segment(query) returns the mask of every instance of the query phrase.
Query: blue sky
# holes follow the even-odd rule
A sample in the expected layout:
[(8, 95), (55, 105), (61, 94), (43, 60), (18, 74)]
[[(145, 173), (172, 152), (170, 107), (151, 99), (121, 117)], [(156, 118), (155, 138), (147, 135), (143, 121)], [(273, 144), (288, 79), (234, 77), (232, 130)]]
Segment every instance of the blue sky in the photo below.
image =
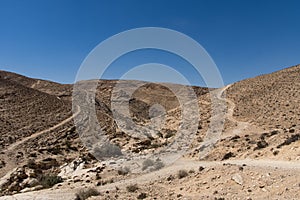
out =
[[(147, 1), (133, 0), (122, 1), (62, 0), (0, 0), (0, 69), (19, 73), (32, 77), (51, 80), (64, 83), (70, 83), (74, 81), (78, 69), (82, 62), (91, 50), (102, 41), (115, 34), (129, 29), (141, 27), (165, 27), (184, 33), (197, 41), (206, 49), (217, 65), (226, 84), (250, 77), (271, 72), (300, 63), (300, 16), (299, 11), (300, 1), (292, 0), (245, 0), (241, 1), (233, 0), (178, 1), (174, 0), (170, 1), (152, 0)], [(117, 78), (133, 66), (154, 62), (181, 67), (183, 74), (190, 78), (192, 84), (200, 84), (188, 64), (174, 56), (164, 52), (149, 50), (126, 55), (120, 58), (106, 73), (104, 78)]]

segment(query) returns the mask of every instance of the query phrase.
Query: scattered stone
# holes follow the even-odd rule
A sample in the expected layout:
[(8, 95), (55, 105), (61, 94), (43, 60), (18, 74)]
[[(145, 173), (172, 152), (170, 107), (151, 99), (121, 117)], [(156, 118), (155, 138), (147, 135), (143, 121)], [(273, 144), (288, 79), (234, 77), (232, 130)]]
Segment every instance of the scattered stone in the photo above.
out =
[(239, 174), (234, 174), (231, 179), (237, 183), (237, 184), (242, 185), (243, 185), (243, 179), (241, 175)]
[(230, 152), (227, 153), (223, 156), (222, 161), (225, 160), (226, 160), (232, 157), (235, 157), (234, 153)]
[(269, 144), (263, 139), (262, 139), (255, 144), (257, 145), (254, 149), (254, 150), (263, 149), (261, 148), (266, 148)]
[(200, 166), (199, 169), (200, 172), (204, 170), (205, 168), (202, 166)]
[(300, 134), (295, 134), (289, 137), (281, 144), (277, 146), (277, 148), (281, 148), (282, 146), (289, 145), (292, 143), (297, 141), (300, 140)]
[(19, 185), (23, 188), (28, 187), (32, 187), (38, 185), (39, 181), (35, 178), (28, 178), (26, 179)]
[(171, 181), (175, 179), (176, 178), (172, 175), (170, 175), (167, 179), (167, 181)]
[(143, 199), (147, 198), (147, 194), (145, 193), (140, 193), (137, 198), (138, 199)]

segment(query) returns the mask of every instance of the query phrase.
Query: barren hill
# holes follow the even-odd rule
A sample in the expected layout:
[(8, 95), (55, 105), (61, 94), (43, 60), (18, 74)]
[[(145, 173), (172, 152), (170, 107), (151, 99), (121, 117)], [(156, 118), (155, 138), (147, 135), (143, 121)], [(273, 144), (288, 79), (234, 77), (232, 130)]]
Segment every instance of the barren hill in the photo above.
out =
[[(0, 159), (0, 194), (14, 196), (4, 196), (0, 199), (79, 199), (92, 194), (97, 196), (89, 199), (237, 199), (269, 199), (299, 199), (300, 161), (300, 143), (299, 108), (300, 66), (295, 66), (274, 73), (244, 80), (210, 92), (207, 88), (193, 87), (198, 99), (200, 109), (198, 130), (193, 141), (188, 141), (191, 152), (170, 166), (158, 159), (154, 160), (149, 159), (135, 165), (141, 165), (143, 171), (137, 173), (133, 172), (131, 166), (124, 165), (126, 160), (109, 158), (98, 161), (91, 152), (98, 153), (93, 146), (93, 138), (87, 138), (91, 144), (90, 153), (77, 134), (73, 119), (84, 111), (83, 104), (79, 104), (76, 112), (71, 113), (71, 101), (73, 85), (66, 85), (40, 80), (33, 79), (7, 72), (0, 71), (0, 96), (1, 122), (0, 137), (2, 144)], [(151, 152), (155, 152), (169, 144), (175, 142), (181, 122), (181, 106), (175, 94), (183, 95), (183, 86), (173, 84), (174, 92), (160, 84), (135, 81), (96, 80), (98, 85), (95, 98), (97, 119), (109, 140), (121, 150), (131, 152), (138, 159)], [(155, 114), (160, 117), (161, 111), (152, 108), (156, 105), (162, 105), (166, 122), (160, 132), (153, 135), (150, 129), (135, 130), (128, 124), (122, 129), (116, 122), (113, 113), (111, 95), (117, 93), (115, 102), (128, 97), (126, 91), (137, 88), (129, 99), (130, 116), (134, 124), (145, 126), (152, 122), (151, 115)], [(221, 113), (211, 113), (211, 96), (221, 102), (225, 102), (228, 108), (220, 110), (226, 118), (223, 131), (220, 137), (213, 132), (207, 132), (212, 117), (216, 117)], [(149, 138), (141, 139), (126, 132), (142, 132)], [(85, 81), (84, 95), (90, 94), (89, 85), (96, 81)], [(83, 130), (88, 134), (94, 131), (92, 126)], [(208, 137), (210, 143), (202, 145), (203, 140)], [(116, 89), (116, 83), (121, 84)], [(110, 147), (106, 153), (111, 153)], [(204, 157), (202, 152), (207, 152)]]
[(227, 90), (227, 96), (235, 102), (236, 106), (234, 111), (234, 115), (237, 119), (254, 122), (254, 123), (267, 129), (274, 128), (285, 128), (287, 129), (300, 123), (300, 111), (299, 107), (300, 103), (300, 64), (286, 69), (269, 74), (256, 77), (241, 81), (234, 84)]
[(27, 137), (35, 132), (43, 130), (52, 126), (58, 123), (71, 115), (70, 102), (64, 101), (55, 96), (21, 85), (16, 82), (4, 79), (0, 79), (0, 98), (1, 102), (0, 106), (1, 112), (1, 125), (0, 129), (2, 142), (1, 143), (2, 148), (24, 137)]
[[(277, 72), (248, 79), (235, 83), (228, 88), (226, 94), (229, 100), (234, 104), (233, 111), (233, 118), (240, 122), (229, 123), (233, 134), (222, 138), (210, 155), (210, 159), (235, 158), (262, 158), (286, 160), (300, 160), (300, 124), (300, 110), (299, 106), (300, 102), (300, 64)], [(244, 128), (241, 131), (234, 133), (238, 124)]]
[[(13, 73), (0, 71), (1, 101), (1, 137), (2, 151), (0, 157), (0, 176), (4, 175), (14, 168), (19, 166), (23, 169), (33, 169), (39, 181), (42, 181), (43, 174), (59, 174), (59, 167), (65, 163), (69, 163), (75, 159), (83, 158), (86, 164), (98, 162), (87, 150), (83, 145), (76, 132), (72, 117), (71, 106), (72, 85), (64, 85), (47, 81), (33, 79)], [(165, 87), (158, 84), (135, 81), (121, 81), (125, 88), (135, 88), (139, 85), (145, 85), (137, 89), (130, 101), (130, 113), (137, 123), (145, 123), (149, 118), (148, 109), (153, 105), (158, 103), (167, 106), (167, 111), (178, 107), (178, 101), (173, 93)], [(110, 139), (115, 139), (114, 143), (120, 146), (124, 145), (131, 148), (131, 151), (140, 151), (140, 142), (138, 138), (134, 138), (119, 131), (112, 114), (111, 109), (111, 94), (117, 82), (108, 80), (100, 80), (98, 84), (96, 95), (96, 107), (98, 120), (104, 130)], [(14, 191), (19, 191), (28, 186), (17, 183), (4, 181), (1, 185), (2, 194), (9, 194)], [(194, 87), (195, 93), (200, 96), (208, 91), (204, 88)], [(176, 84), (175, 88), (179, 91), (182, 86)], [(138, 145), (132, 148), (131, 145)], [(148, 149), (147, 144), (144, 148)]]
[(0, 70), (0, 79), (11, 81), (15, 82), (28, 88), (32, 88), (42, 92), (50, 94), (50, 95), (54, 95), (63, 99), (66, 97), (70, 97), (72, 94), (72, 85), (68, 84), (61, 84), (50, 81), (43, 80), (30, 78), (15, 73), (3, 71)]

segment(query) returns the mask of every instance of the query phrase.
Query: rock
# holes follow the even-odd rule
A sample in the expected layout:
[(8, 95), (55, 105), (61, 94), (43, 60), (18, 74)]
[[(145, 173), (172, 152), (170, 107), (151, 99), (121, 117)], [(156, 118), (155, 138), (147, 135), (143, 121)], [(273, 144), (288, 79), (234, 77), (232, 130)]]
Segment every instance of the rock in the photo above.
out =
[(179, 198), (182, 197), (182, 194), (177, 194), (178, 199)]
[(234, 157), (234, 154), (231, 152), (226, 153), (223, 157), (222, 160), (226, 160), (232, 157)]
[(53, 167), (58, 167), (59, 165), (56, 159), (52, 158), (51, 159), (50, 157), (45, 159), (40, 163), (39, 164), (39, 168), (43, 170), (47, 170), (52, 168)]
[(231, 179), (237, 183), (237, 184), (242, 185), (243, 185), (243, 179), (241, 175), (239, 174), (234, 174)]
[(39, 190), (43, 189), (44, 187), (42, 185), (38, 185), (34, 187), (33, 186), (32, 191)]
[(37, 186), (30, 188), (24, 188), (24, 189), (20, 191), (20, 193), (24, 193), (34, 191), (43, 189), (43, 186), (41, 185), (37, 185)]
[(0, 188), (2, 188), (10, 184), (11, 182), (11, 178), (14, 173), (16, 169), (13, 170), (8, 173), (3, 177), (0, 179)]
[(202, 166), (200, 166), (198, 170), (199, 170), (199, 172), (203, 171), (205, 168)]
[(6, 189), (10, 192), (16, 191), (20, 191), (21, 189), (21, 188), (18, 182), (14, 182)]
[(145, 193), (140, 193), (137, 198), (138, 199), (143, 199), (147, 198), (147, 194)]
[(176, 178), (172, 175), (170, 175), (167, 179), (167, 181), (171, 181), (175, 179)]
[(32, 188), (25, 188), (21, 190), (20, 193), (24, 193), (32, 191)]
[(32, 178), (36, 178), (37, 176), (37, 175), (34, 169), (26, 168), (25, 167), (25, 172), (28, 176)]
[(19, 185), (23, 188), (28, 187), (32, 187), (38, 185), (39, 181), (35, 178), (28, 178), (26, 179)]
[(256, 150), (260, 149), (265, 148), (269, 145), (266, 141), (262, 139), (263, 140), (258, 141), (257, 144), (257, 146), (253, 149)]
[(77, 175), (79, 171), (81, 171), (84, 167), (85, 163), (82, 159), (78, 159), (73, 161), (69, 164), (64, 164), (61, 168), (61, 172), (57, 175), (63, 178), (64, 179), (68, 179), (73, 177), (73, 176)]
[(73, 180), (74, 183), (79, 182), (83, 181), (82, 180), (78, 178), (77, 178)]
[(18, 168), (17, 168), (16, 172), (14, 174), (18, 180), (22, 180), (27, 178), (29, 176), (25, 173), (25, 169), (22, 167)]
[(147, 146), (151, 145), (151, 140), (147, 139), (146, 140), (140, 141), (138, 144), (142, 146)]
[(290, 130), (289, 128), (289, 133), (294, 133), (296, 131), (294, 130), (296, 129), (292, 128)]
[(5, 167), (6, 163), (5, 162), (1, 160), (0, 163), (0, 169), (4, 167)]

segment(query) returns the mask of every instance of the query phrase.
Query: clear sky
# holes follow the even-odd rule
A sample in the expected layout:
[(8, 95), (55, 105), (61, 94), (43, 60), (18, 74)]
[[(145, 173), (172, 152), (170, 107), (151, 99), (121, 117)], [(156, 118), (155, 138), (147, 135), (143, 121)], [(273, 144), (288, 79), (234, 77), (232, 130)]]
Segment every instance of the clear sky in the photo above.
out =
[[(0, 69), (19, 73), (32, 77), (51, 80), (63, 83), (70, 83), (74, 81), (78, 69), (84, 59), (93, 48), (102, 41), (115, 34), (129, 29), (141, 27), (163, 27), (173, 29), (181, 32), (196, 40), (206, 49), (217, 65), (226, 84), (250, 77), (271, 72), (300, 63), (300, 1), (294, 0), (199, 0), (190, 1), (166, 0), (135, 0), (104, 1), (80, 0), (0, 0)], [(107, 72), (104, 78), (117, 78), (131, 66), (153, 62), (172, 65), (182, 65), (188, 75), (193, 73), (185, 63), (172, 55), (162, 52), (149, 50), (130, 54), (117, 60), (114, 68)], [(199, 84), (196, 80), (192, 80), (193, 84)]]

